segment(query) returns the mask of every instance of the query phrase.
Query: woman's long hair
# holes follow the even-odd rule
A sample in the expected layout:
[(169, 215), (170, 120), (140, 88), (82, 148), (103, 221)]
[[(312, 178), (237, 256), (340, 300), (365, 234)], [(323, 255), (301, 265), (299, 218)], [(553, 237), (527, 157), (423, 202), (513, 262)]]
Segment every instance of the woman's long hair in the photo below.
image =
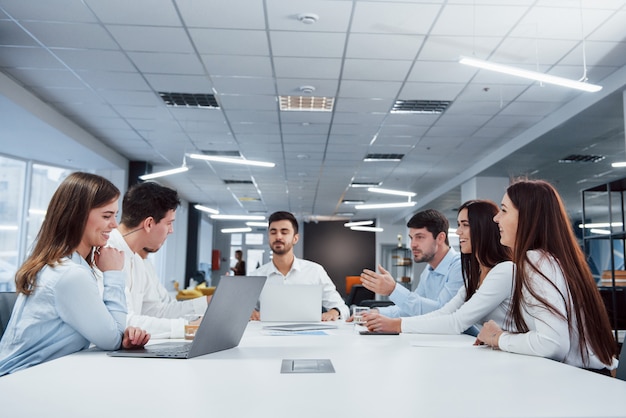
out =
[[(596, 356), (605, 364), (611, 364), (617, 348), (606, 310), (589, 267), (575, 237), (564, 206), (556, 189), (547, 182), (540, 180), (520, 180), (509, 186), (506, 193), (518, 212), (518, 223), (513, 258), (516, 265), (514, 287), (509, 321), (513, 322), (518, 332), (527, 332), (528, 328), (522, 315), (524, 309), (523, 290), (527, 291), (552, 313), (568, 321), (570, 336), (574, 330), (574, 317), (576, 321), (576, 331), (579, 336), (579, 349), (584, 364), (588, 364), (589, 356), (587, 346), (591, 347)], [(553, 304), (537, 293), (527, 273), (531, 269), (548, 282), (556, 289), (556, 285), (530, 261), (527, 254), (529, 250), (540, 250), (550, 255), (557, 260), (566, 281), (569, 296), (561, 294), (566, 307), (565, 317)]]
[(500, 244), (500, 235), (498, 226), (493, 220), (494, 216), (498, 213), (498, 206), (493, 202), (486, 200), (469, 200), (461, 205), (458, 212), (467, 208), (470, 231), (470, 242), (472, 250), (471, 254), (461, 254), (461, 258), (462, 270), (466, 292), (466, 297), (465, 301), (468, 301), (476, 291), (480, 283), (480, 262), (486, 267), (491, 268), (501, 262), (511, 260), (511, 249)]
[(104, 178), (96, 175), (80, 172), (76, 172), (69, 175), (61, 184), (55, 192), (50, 201), (44, 220), (36, 238), (35, 245), (30, 255), (24, 263), (16, 273), (16, 286), (18, 292), (30, 295), (35, 288), (37, 274), (45, 265), (54, 266), (64, 257), (69, 256), (78, 246), (82, 238), (89, 214), (92, 209), (101, 207), (119, 197), (120, 191), (111, 182)]

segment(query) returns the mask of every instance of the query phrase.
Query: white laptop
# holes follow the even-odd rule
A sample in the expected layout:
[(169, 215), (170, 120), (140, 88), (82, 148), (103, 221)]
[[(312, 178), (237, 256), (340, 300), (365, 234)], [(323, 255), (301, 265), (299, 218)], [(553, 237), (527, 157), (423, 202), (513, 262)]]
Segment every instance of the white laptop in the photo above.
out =
[(254, 307), (266, 280), (266, 276), (223, 276), (220, 281), (208, 306), (204, 316), (192, 342), (170, 342), (148, 345), (144, 349), (119, 350), (106, 353), (110, 356), (115, 357), (182, 358), (191, 358), (235, 347), (239, 344), (247, 325)]
[(260, 297), (260, 319), (264, 322), (320, 322), (322, 313), (322, 303), (323, 285), (291, 285), (267, 283), (264, 287)]

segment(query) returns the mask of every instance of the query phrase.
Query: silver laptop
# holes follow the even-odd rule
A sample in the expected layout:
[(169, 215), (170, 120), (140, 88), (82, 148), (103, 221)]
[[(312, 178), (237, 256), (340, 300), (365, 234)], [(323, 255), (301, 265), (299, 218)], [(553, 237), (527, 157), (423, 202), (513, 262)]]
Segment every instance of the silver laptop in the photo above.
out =
[(260, 319), (264, 322), (320, 322), (322, 313), (322, 303), (323, 285), (289, 285), (268, 283), (261, 292), (260, 301)]
[(192, 342), (171, 342), (148, 345), (144, 349), (130, 350), (119, 350), (106, 353), (110, 356), (119, 357), (174, 358), (191, 358), (235, 347), (239, 344), (260, 294), (266, 280), (266, 276), (223, 276), (220, 281), (208, 306), (204, 316)]

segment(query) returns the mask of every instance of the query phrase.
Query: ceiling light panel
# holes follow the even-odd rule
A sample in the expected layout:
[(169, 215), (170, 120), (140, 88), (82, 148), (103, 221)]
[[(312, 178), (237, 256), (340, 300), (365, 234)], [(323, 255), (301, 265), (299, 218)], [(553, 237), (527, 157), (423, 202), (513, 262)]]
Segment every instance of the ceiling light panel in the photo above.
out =
[(328, 112), (332, 111), (334, 103), (334, 98), (330, 97), (300, 96), (279, 96), (280, 106), (280, 111), (317, 111)]

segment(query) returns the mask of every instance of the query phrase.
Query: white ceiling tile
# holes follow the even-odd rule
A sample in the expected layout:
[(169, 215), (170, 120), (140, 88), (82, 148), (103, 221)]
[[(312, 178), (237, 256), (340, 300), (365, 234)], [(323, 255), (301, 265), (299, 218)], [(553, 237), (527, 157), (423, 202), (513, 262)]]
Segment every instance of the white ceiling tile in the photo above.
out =
[(422, 49), (419, 55), (419, 59), (423, 61), (458, 61), (461, 56), (469, 56), (488, 57), (501, 41), (501, 38), (491, 37), (444, 36), (429, 36), (426, 40)]
[(488, 36), (501, 37), (507, 35), (515, 25), (524, 15), (527, 11), (529, 7), (513, 5), (496, 5), (492, 4), (488, 5), (475, 4), (471, 5), (447, 4), (443, 9), (436, 22), (432, 30), (433, 35), (448, 36), (461, 36), (476, 37)]
[(179, 27), (161, 27), (139, 26), (117, 25), (109, 25), (107, 28), (115, 39), (124, 50), (136, 52), (161, 52), (184, 53), (192, 53), (194, 50), (184, 29)]
[(173, 26), (182, 24), (181, 23), (174, 8), (174, 3), (169, 0), (134, 0), (130, 2), (126, 0), (84, 0), (88, 7), (97, 15), (98, 19), (105, 23), (120, 24), (159, 25)]
[[(118, 48), (115, 42), (103, 27), (97, 24), (81, 23), (39, 22), (22, 22), (26, 29), (37, 39), (48, 48), (87, 48), (117, 50)], [(80, 32), (81, 36), (75, 34)]]
[(379, 98), (383, 99), (388, 98), (394, 98), (398, 96), (398, 93), (402, 85), (400, 82), (384, 81), (373, 83), (365, 81), (360, 81), (346, 80), (341, 83), (339, 96), (342, 98), (356, 98), (375, 99)]
[(0, 46), (26, 46), (33, 47), (38, 46), (37, 42), (26, 32), (23, 31), (15, 22), (6, 20), (0, 20), (0, 33), (2, 33), (2, 37), (0, 37)]
[(352, 24), (351, 31), (357, 33), (388, 33), (411, 34), (425, 34), (431, 26), (433, 21), (441, 9), (441, 5), (431, 4), (408, 4), (385, 2), (358, 2), (356, 5)]
[(282, 78), (286, 77), (290, 78), (317, 79), (336, 79), (340, 73), (341, 63), (341, 59), (327, 58), (297, 58), (275, 57), (273, 61), (276, 74), (277, 77)]
[(345, 33), (296, 32), (290, 31), (270, 31), (270, 37), (272, 52), (275, 57), (312, 57), (341, 58), (344, 54), (344, 48), (346, 37)]
[(263, 56), (269, 56), (269, 47), (266, 31), (258, 30), (240, 30), (218, 29), (192, 28), (188, 30), (192, 41), (200, 54)]
[(407, 81), (416, 82), (458, 83), (467, 83), (475, 72), (474, 68), (459, 64), (458, 62), (443, 62), (419, 61), (414, 64)]
[(246, 109), (271, 110), (278, 110), (278, 105), (276, 96), (272, 95), (242, 95), (220, 94), (218, 98), (218, 102), (225, 111), (236, 109), (242, 110)]
[[(306, 0), (296, 2), (288, 0), (268, 0), (267, 5), (269, 28), (272, 30), (291, 30), (314, 31), (341, 32), (345, 32), (348, 27), (352, 5), (351, 1)], [(303, 13), (312, 13), (317, 15), (319, 19), (315, 24), (306, 24), (301, 22), (297, 16)]]
[(139, 73), (121, 72), (84, 71), (78, 72), (78, 76), (92, 88), (96, 90), (106, 89), (111, 90), (119, 90), (124, 89), (138, 91), (152, 91), (151, 87), (146, 82), (144, 78)]
[(258, 78), (236, 77), (227, 77), (217, 76), (212, 78), (216, 90), (219, 95), (237, 94), (242, 95), (270, 95), (275, 97), (275, 88), (273, 80), (270, 78)]
[(377, 59), (400, 60), (414, 60), (424, 40), (424, 36), (402, 34), (398, 35), (384, 34), (371, 34), (353, 33), (349, 36), (346, 54), (347, 58)]
[(409, 69), (411, 68), (412, 61), (384, 60), (347, 59), (344, 63), (343, 74), (344, 79), (351, 80), (372, 80), (395, 81), (403, 81), (407, 78)]
[(165, 74), (144, 74), (146, 80), (155, 91), (168, 92), (197, 93), (212, 93), (212, 84), (206, 75), (187, 75)]
[(211, 76), (216, 76), (243, 77), (247, 76), (252, 77), (272, 77), (272, 69), (270, 57), (263, 57), (216, 55), (202, 55), (203, 61)]
[(534, 39), (558, 39), (583, 40), (583, 35), (587, 36), (594, 31), (614, 13), (610, 10), (590, 9), (584, 9), (581, 22), (581, 13), (579, 3), (572, 7), (534, 7), (527, 13), (510, 34), (510, 36), (521, 37), (528, 37)]
[(263, 3), (255, 0), (234, 0), (226, 2), (183, 0), (177, 0), (176, 4), (186, 25), (190, 27), (203, 28), (226, 28), (249, 29), (265, 29), (265, 16), (263, 8)]
[(146, 73), (164, 74), (195, 75), (205, 74), (203, 67), (197, 56), (193, 54), (164, 53), (146, 52), (129, 52), (128, 55), (140, 71)]
[(116, 105), (130, 105), (151, 106), (155, 106), (161, 104), (160, 99), (157, 95), (152, 92), (133, 91), (121, 90), (103, 90), (98, 93), (109, 103)]
[(414, 82), (407, 82), (402, 89), (399, 96), (400, 99), (410, 99), (433, 100), (454, 100), (461, 92), (465, 88), (465, 84), (457, 83), (436, 83)]
[(22, 47), (16, 48), (12, 47), (0, 46), (0, 67), (7, 68), (24, 68), (31, 69), (35, 68), (40, 69), (64, 69), (63, 65), (48, 51), (42, 48), (36, 47)]
[(122, 52), (116, 51), (80, 50), (54, 49), (53, 53), (61, 59), (66, 65), (75, 70), (115, 71), (132, 72), (135, 68), (130, 60)]
[(19, 19), (64, 22), (96, 22), (96, 18), (90, 10), (82, 2), (74, 0), (49, 0), (39, 3), (33, 8), (33, 2), (17, 0), (11, 1), (2, 1), (2, 6), (13, 19)]

